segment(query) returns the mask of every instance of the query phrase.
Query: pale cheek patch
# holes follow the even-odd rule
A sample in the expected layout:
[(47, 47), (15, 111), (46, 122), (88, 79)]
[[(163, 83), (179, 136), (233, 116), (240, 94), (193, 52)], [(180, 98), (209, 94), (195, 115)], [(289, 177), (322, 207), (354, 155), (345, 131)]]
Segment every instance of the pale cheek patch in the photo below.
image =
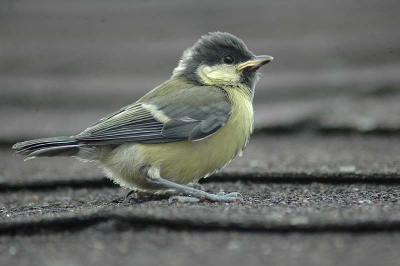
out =
[(198, 74), (205, 84), (213, 85), (217, 85), (222, 83), (225, 84), (237, 84), (240, 80), (240, 75), (237, 71), (236, 67), (232, 65), (217, 65), (215, 66), (203, 66), (199, 67)]

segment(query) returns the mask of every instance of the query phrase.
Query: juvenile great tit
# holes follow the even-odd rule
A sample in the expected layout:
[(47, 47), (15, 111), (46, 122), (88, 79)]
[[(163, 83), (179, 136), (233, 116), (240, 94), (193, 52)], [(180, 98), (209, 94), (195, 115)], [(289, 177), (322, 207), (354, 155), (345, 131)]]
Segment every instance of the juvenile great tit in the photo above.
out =
[(220, 194), (212, 194), (186, 185), (208, 176), (225, 166), (244, 149), (253, 130), (253, 99), (255, 86), (259, 78), (258, 68), (272, 61), (273, 57), (265, 55), (255, 56), (240, 39), (228, 33), (214, 32), (200, 38), (194, 46), (185, 50), (170, 79), (149, 92), (137, 101), (104, 118), (77, 135), (46, 138), (26, 141), (15, 144), (16, 155), (26, 155), (30, 158), (41, 157), (70, 156), (86, 161), (93, 161), (100, 164), (109, 178), (120, 185), (137, 191), (158, 194), (166, 191), (180, 193), (195, 199), (226, 202), (232, 202), (240, 199), (240, 193)]

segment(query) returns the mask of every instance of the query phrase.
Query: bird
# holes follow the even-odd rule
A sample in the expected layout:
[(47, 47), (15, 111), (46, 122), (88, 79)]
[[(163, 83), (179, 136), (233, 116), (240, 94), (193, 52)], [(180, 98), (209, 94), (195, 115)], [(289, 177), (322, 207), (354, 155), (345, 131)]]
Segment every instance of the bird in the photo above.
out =
[(16, 155), (26, 155), (29, 159), (39, 157), (56, 157), (61, 156), (74, 157), (84, 161), (94, 162), (101, 166), (106, 176), (119, 185), (133, 191), (154, 194), (161, 194), (168, 191), (176, 193), (173, 197), (196, 201), (227, 202), (234, 202), (242, 198), (239, 192), (212, 194), (189, 184), (196, 183), (199, 179), (207, 177), (224, 167), (234, 158), (242, 153), (253, 131), (253, 102), (255, 87), (260, 75), (259, 68), (273, 60), (273, 56), (265, 55), (257, 56), (249, 50), (243, 41), (230, 33), (216, 31), (202, 36), (193, 46), (186, 49), (172, 73), (171, 78), (150, 91), (137, 101), (103, 118), (77, 135), (36, 139), (17, 143), (13, 147)]

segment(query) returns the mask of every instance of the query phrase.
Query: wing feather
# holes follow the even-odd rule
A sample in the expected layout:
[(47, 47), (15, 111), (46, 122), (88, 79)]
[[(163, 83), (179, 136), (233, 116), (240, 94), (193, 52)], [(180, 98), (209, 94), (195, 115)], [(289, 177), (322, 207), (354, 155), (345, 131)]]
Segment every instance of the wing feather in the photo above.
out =
[(214, 133), (228, 121), (231, 108), (230, 102), (222, 89), (216, 87), (202, 86), (193, 86), (182, 90), (174, 91), (170, 93), (165, 93), (156, 97), (147, 97), (114, 113), (102, 119), (75, 137), (78, 142), (94, 145), (119, 144), (128, 142), (151, 143), (163, 143), (184, 140), (196, 141), (206, 138)]

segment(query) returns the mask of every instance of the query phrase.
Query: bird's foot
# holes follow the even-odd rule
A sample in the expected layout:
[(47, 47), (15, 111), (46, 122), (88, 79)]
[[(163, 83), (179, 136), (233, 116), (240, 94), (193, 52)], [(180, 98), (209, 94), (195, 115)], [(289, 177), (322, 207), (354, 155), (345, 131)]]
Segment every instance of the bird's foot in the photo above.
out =
[(241, 194), (237, 192), (234, 192), (226, 194), (223, 192), (221, 192), (217, 194), (213, 194), (202, 191), (203, 193), (197, 194), (197, 193), (190, 192), (192, 193), (187, 193), (191, 196), (173, 196), (169, 198), (169, 203), (177, 202), (180, 203), (194, 203), (203, 201), (220, 202), (225, 202), (229, 203), (234, 202), (243, 202), (243, 198)]
[[(141, 173), (146, 180), (150, 183), (158, 185), (168, 189), (174, 190), (182, 194), (187, 195), (182, 197), (180, 196), (172, 196), (169, 200), (169, 202), (176, 202), (174, 201), (183, 202), (194, 202), (205, 201), (205, 200), (213, 202), (243, 202), (243, 199), (240, 193), (235, 192), (227, 194), (222, 192), (215, 194), (209, 193), (202, 190), (170, 181), (161, 177), (159, 169), (155, 168), (148, 166), (150, 167), (142, 167)], [(189, 200), (188, 198), (194, 198)]]

